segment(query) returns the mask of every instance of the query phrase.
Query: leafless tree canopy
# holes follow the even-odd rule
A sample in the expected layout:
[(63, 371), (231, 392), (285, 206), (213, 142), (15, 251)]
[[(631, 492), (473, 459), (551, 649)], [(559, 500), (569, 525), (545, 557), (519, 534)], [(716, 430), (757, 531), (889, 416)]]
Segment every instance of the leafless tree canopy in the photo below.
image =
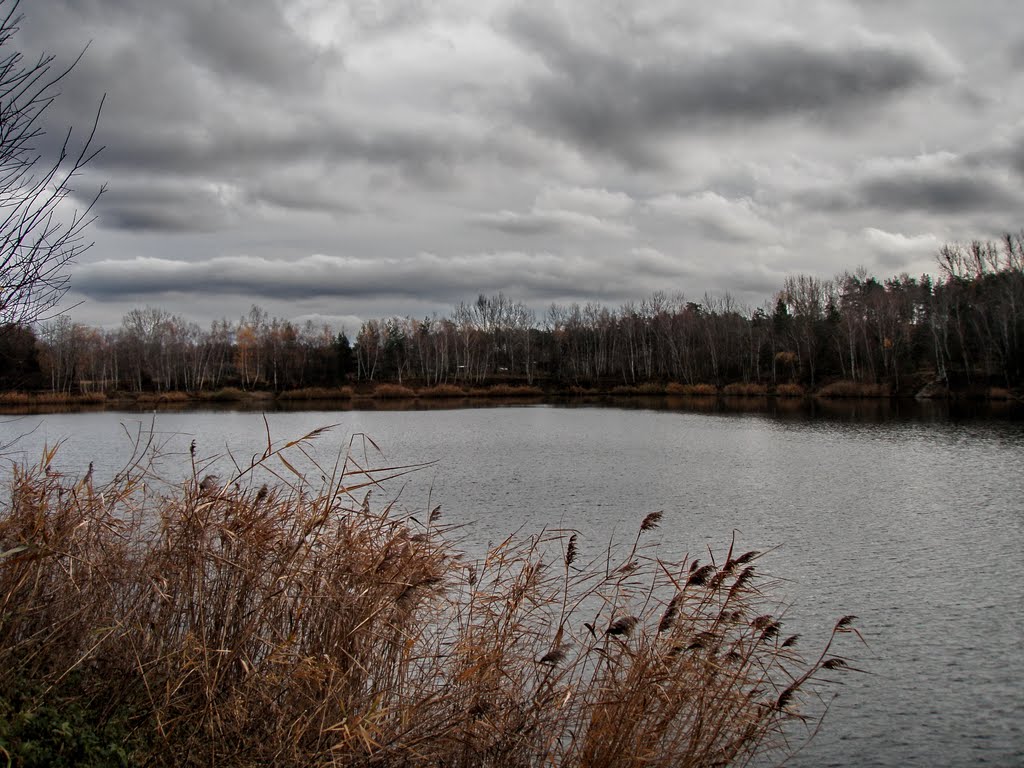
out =
[(68, 265), (92, 244), (84, 239), (84, 231), (93, 218), (92, 209), (103, 189), (99, 189), (81, 209), (70, 206), (73, 180), (101, 149), (93, 146), (99, 110), (87, 136), (78, 144), (68, 128), (57, 156), (47, 157), (36, 145), (44, 134), (41, 118), (59, 94), (56, 86), (67, 76), (79, 59), (66, 68), (55, 68), (53, 54), (42, 54), (34, 63), (15, 48), (14, 39), (22, 19), (19, 0), (0, 0), (0, 326), (33, 322), (50, 317), (69, 287)]

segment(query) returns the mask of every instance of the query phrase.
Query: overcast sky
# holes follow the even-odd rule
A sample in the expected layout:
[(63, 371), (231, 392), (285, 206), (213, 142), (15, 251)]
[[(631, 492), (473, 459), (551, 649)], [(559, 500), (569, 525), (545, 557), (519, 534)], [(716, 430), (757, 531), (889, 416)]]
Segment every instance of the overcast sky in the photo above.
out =
[(126, 309), (152, 304), (200, 321), (239, 317), (254, 302), (281, 318), (329, 318), (355, 332), (360, 318), (448, 313), (456, 302), (500, 291), (541, 311), (549, 303), (594, 300), (613, 307), (660, 290), (694, 299), (726, 292), (752, 308), (768, 300), (789, 273), (827, 277), (863, 266), (880, 277), (936, 271), (934, 253), (945, 242), (994, 237), (1024, 227), (1024, 20), (1018, 0), (760, 0), (689, 3), (667, 0), (503, 2), (499, 0), (23, 0), (18, 47), (32, 56), (47, 50), (66, 62), (89, 46), (47, 117), (50, 140), (72, 125), (81, 133), (106, 93), (98, 140), (106, 149), (77, 181), (81, 201), (106, 182), (90, 237), (96, 244), (73, 270), (74, 320), (116, 326)]

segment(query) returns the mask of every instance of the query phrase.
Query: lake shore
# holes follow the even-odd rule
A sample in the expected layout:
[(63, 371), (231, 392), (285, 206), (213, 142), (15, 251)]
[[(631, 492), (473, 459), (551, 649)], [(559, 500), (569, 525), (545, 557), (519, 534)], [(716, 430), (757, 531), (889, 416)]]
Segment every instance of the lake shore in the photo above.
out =
[(719, 401), (753, 403), (849, 400), (917, 400), (1018, 405), (1024, 402), (1022, 394), (1003, 387), (980, 385), (950, 386), (929, 380), (898, 392), (889, 384), (867, 384), (841, 380), (813, 389), (790, 383), (770, 385), (754, 383), (734, 383), (719, 387), (712, 384), (649, 383), (590, 387), (499, 383), (482, 386), (446, 384), (419, 386), (382, 382), (330, 388), (316, 387), (281, 391), (247, 390), (231, 387), (193, 393), (184, 391), (87, 393), (21, 392), (0, 392), (0, 413), (13, 414), (72, 408), (123, 409), (171, 409), (229, 405), (253, 409), (274, 408), (286, 409), (333, 406), (337, 409), (376, 408), (383, 404), (420, 403), (424, 408), (436, 404), (446, 407), (476, 407), (489, 403), (517, 403), (611, 402), (634, 398), (663, 398), (671, 403), (705, 405)]

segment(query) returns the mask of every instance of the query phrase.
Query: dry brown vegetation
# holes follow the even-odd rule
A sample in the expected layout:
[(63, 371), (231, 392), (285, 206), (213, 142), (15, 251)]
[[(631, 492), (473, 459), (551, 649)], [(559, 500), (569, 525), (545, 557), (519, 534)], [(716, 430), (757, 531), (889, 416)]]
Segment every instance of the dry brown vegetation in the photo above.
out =
[(354, 392), (352, 386), (341, 386), (339, 387), (310, 387), (283, 391), (276, 396), (280, 399), (286, 401), (309, 400), (347, 400), (353, 398)]
[(797, 398), (805, 396), (805, 390), (801, 385), (792, 383), (783, 383), (785, 384), (780, 384), (775, 387), (775, 394), (777, 397), (792, 398)]
[(749, 382), (737, 382), (726, 385), (723, 389), (722, 394), (726, 396), (755, 397), (763, 396), (767, 394), (767, 388), (764, 384)]
[(537, 397), (545, 395), (543, 390), (536, 386), (524, 385), (515, 385), (499, 384), (484, 388), (474, 388), (469, 391), (470, 396), (477, 397), (511, 398), (516, 397)]
[[(802, 722), (822, 680), (848, 665), (831, 642), (808, 663), (796, 651), (796, 636), (784, 636), (777, 607), (760, 592), (759, 554), (729, 550), (719, 559), (661, 562), (642, 544), (662, 514), (645, 517), (633, 544), (581, 565), (574, 533), (559, 530), (501, 542), (473, 563), (460, 556), (444, 536), (438, 507), (417, 522), (388, 506), (372, 509), (368, 491), (409, 468), (370, 471), (350, 454), (334, 469), (317, 466), (314, 475), (332, 478), (314, 490), (295, 468), (299, 459), (313, 461), (305, 448), (320, 430), (277, 450), (271, 447), (221, 484), (193, 460), (190, 479), (161, 493), (140, 462), (103, 487), (53, 473), (51, 450), (35, 468), (15, 467), (0, 513), (0, 688), (38, 691), (18, 706), (74, 707), (88, 713), (98, 734), (116, 726), (136, 763), (149, 765), (538, 766), (699, 766), (736, 764), (786, 745), (790, 725)], [(853, 631), (847, 616), (835, 625), (831, 638)], [(277, 482), (262, 484), (258, 472), (271, 472)]]
[(889, 397), (893, 394), (890, 384), (865, 383), (842, 380), (830, 383), (820, 389), (817, 393), (818, 397), (829, 398), (862, 398)]
[(694, 396), (716, 396), (718, 392), (717, 388), (713, 385), (704, 383), (698, 384), (684, 384), (677, 382), (670, 382), (666, 388), (666, 392), (671, 395)]
[(464, 397), (468, 394), (462, 387), (451, 384), (439, 384), (422, 388), (418, 390), (417, 396), (421, 398), (459, 398)]
[(0, 392), (0, 405), (83, 405), (102, 404), (106, 402), (107, 398), (105, 394), (101, 392), (74, 394), (59, 392), (25, 393), (14, 391)]
[(385, 383), (375, 385), (375, 388), (367, 395), (370, 397), (384, 399), (395, 399), (416, 398), (416, 392), (412, 389), (404, 385)]
[(619, 385), (612, 388), (610, 394), (614, 396), (658, 396), (666, 394), (666, 386), (659, 383), (651, 382), (635, 385)]

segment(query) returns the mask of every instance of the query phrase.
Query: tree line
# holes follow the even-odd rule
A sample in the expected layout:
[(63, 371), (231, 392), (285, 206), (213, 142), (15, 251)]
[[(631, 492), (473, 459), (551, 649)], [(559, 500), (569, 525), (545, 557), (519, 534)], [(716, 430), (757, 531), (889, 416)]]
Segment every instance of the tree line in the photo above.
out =
[(197, 392), (225, 387), (275, 391), (358, 382), (476, 385), (505, 380), (552, 387), (634, 385), (651, 382), (797, 384), (813, 388), (834, 380), (887, 384), (896, 392), (930, 377), (957, 386), (977, 384), (1018, 387), (1024, 380), (1024, 233), (998, 241), (944, 246), (937, 255), (940, 277), (903, 275), (881, 280), (861, 270), (826, 280), (807, 275), (789, 276), (773, 302), (752, 310), (740, 306), (729, 296), (704, 296), (699, 302), (663, 292), (613, 309), (596, 303), (552, 305), (540, 316), (524, 304), (500, 294), (458, 304), (448, 316), (385, 318), (365, 321), (351, 340), (344, 331), (271, 317), (257, 305), (237, 321), (219, 320), (206, 329), (182, 317), (153, 307), (131, 310), (116, 330), (102, 330), (75, 323), (65, 316), (39, 325), (7, 324), (0, 335), (0, 388), (79, 393), (120, 390)]

